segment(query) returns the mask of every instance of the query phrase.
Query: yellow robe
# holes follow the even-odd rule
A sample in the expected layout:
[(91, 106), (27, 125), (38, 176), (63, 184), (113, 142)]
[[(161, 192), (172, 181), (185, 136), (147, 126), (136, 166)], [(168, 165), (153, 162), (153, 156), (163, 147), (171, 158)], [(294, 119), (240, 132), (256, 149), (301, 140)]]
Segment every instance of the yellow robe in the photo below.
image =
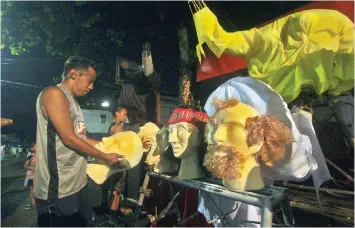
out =
[(193, 15), (198, 38), (197, 55), (201, 63), (202, 44), (206, 44), (218, 58), (225, 52), (232, 55), (244, 57), (247, 61), (249, 75), (268, 84), (283, 97), (286, 102), (291, 102), (297, 97), (303, 87), (313, 87), (318, 95), (327, 91), (333, 95), (337, 95), (354, 87), (354, 23), (344, 15), (334, 10), (307, 10), (295, 13), (277, 20), (259, 29), (255, 28), (248, 30), (228, 33), (219, 25), (217, 17), (206, 7)]

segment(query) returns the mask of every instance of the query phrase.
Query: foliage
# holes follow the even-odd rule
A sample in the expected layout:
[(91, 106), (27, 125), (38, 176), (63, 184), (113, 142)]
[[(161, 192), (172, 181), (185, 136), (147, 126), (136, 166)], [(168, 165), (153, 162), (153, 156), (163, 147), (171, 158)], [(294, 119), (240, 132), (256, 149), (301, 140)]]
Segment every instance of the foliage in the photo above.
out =
[(13, 134), (1, 134), (1, 140), (2, 144), (10, 143), (11, 144), (19, 144), (21, 143), (21, 139), (20, 138), (16, 133), (11, 133)]
[[(58, 56), (67, 57), (73, 55), (82, 55), (94, 59), (99, 69), (101, 80), (97, 81), (102, 87), (109, 86), (114, 79), (114, 58), (122, 46), (122, 40), (125, 36), (125, 32), (119, 28), (119, 24), (112, 22), (112, 20), (103, 8), (108, 7), (107, 3), (103, 2), (68, 1), (64, 2), (56, 1), (19, 1), (13, 2), (1, 1), (1, 38), (2, 42), (1, 47), (10, 49), (12, 55), (21, 55), (29, 53), (33, 48), (39, 45), (44, 46), (47, 53), (52, 56)], [(112, 64), (107, 62), (112, 59)]]

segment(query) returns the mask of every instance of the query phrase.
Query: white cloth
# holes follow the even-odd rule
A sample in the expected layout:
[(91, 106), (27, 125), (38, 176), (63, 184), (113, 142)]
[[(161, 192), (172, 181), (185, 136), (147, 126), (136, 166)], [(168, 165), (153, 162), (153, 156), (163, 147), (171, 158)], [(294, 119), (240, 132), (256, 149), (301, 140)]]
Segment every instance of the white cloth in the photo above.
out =
[(261, 217), (260, 208), (250, 205), (243, 203), (238, 202), (218, 195), (211, 194), (201, 191), (200, 190), (199, 200), (199, 204), (198, 211), (202, 213), (205, 217), (207, 221), (211, 221), (216, 218), (233, 210), (236, 209), (225, 218), (221, 220), (217, 220), (213, 223), (215, 227), (225, 227), (223, 226), (240, 227), (242, 226), (247, 227), (260, 227), (260, 224), (256, 223), (244, 223), (245, 220), (252, 221), (261, 222)]
[(317, 169), (317, 163), (312, 155), (312, 145), (309, 137), (300, 133), (291, 115), (290, 111), (280, 95), (275, 92), (270, 86), (256, 79), (249, 77), (236, 77), (219, 86), (208, 98), (204, 107), (207, 113), (210, 117), (214, 114), (216, 109), (212, 104), (214, 98), (216, 97), (222, 100), (233, 98), (235, 98), (246, 104), (250, 105), (256, 109), (261, 115), (271, 115), (278, 118), (290, 128), (295, 139), (295, 143), (287, 147), (286, 151), (285, 160), (272, 168), (267, 167), (261, 164), (262, 172), (266, 179), (279, 180), (302, 181), (311, 176), (311, 169)]
[[(302, 181), (308, 178), (313, 174), (313, 178), (316, 189), (325, 181), (331, 178), (311, 122), (305, 120), (297, 115), (292, 116), (290, 111), (280, 95), (275, 92), (270, 86), (256, 79), (249, 77), (237, 77), (229, 80), (220, 86), (209, 96), (204, 107), (205, 110), (210, 117), (213, 116), (216, 110), (212, 103), (215, 97), (221, 100), (235, 98), (246, 104), (250, 105), (256, 109), (261, 115), (271, 115), (277, 117), (291, 129), (295, 140), (293, 144), (286, 149), (286, 161), (271, 168), (262, 165), (262, 172), (266, 183), (275, 180), (279, 180)], [(246, 205), (215, 195), (209, 195), (214, 198), (216, 203), (223, 213), (230, 212), (238, 203), (240, 206), (236, 211), (227, 217), (232, 222), (231, 226), (239, 226), (240, 220), (261, 221), (260, 209), (254, 206)], [(207, 220), (211, 220), (220, 214), (216, 207), (206, 200), (205, 194), (209, 193), (200, 193), (199, 211), (204, 214)], [(216, 227), (224, 226), (220, 223), (214, 223)], [(251, 226), (256, 224), (242, 224), (245, 226)]]
[(306, 135), (310, 138), (312, 145), (312, 155), (316, 162), (316, 167), (312, 169), (312, 176), (314, 185), (316, 190), (317, 198), (318, 202), (320, 203), (319, 189), (322, 184), (327, 181), (332, 179), (327, 166), (324, 156), (322, 151), (312, 123), (312, 119), (309, 119), (310, 114), (302, 110), (297, 110), (292, 116), (295, 122), (297, 127), (301, 133)]

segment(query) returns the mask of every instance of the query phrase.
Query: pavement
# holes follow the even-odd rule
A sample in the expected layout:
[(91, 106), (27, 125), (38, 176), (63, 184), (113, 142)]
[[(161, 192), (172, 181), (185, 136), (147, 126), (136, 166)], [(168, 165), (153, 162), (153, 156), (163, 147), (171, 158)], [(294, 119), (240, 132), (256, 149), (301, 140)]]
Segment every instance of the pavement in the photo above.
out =
[[(1, 160), (1, 227), (37, 227), (36, 209), (26, 210), (24, 209), (26, 205), (30, 204), (30, 199), (28, 187), (24, 187), (24, 183), (26, 171), (23, 166), (24, 164), (24, 158), (12, 158), (14, 159)], [(110, 226), (123, 227), (130, 226), (133, 215), (126, 216), (122, 218), (116, 217), (114, 221), (117, 224), (111, 225), (108, 223), (109, 219), (108, 213), (98, 209), (101, 198), (101, 190), (96, 184), (89, 180), (88, 187), (89, 185), (89, 199), (93, 209), (95, 220), (93, 223), (93, 227), (106, 227)], [(132, 202), (129, 206), (134, 209)], [(124, 206), (128, 206), (127, 202)]]
[(25, 227), (32, 226), (36, 226), (36, 214), (35, 210), (24, 210), (24, 207), (30, 203), (29, 193), (28, 189), (24, 187), (24, 181), (26, 172), (23, 167), (24, 163), (24, 158), (14, 158), (16, 159), (2, 160), (1, 163), (1, 226), (9, 227), (18, 226)]

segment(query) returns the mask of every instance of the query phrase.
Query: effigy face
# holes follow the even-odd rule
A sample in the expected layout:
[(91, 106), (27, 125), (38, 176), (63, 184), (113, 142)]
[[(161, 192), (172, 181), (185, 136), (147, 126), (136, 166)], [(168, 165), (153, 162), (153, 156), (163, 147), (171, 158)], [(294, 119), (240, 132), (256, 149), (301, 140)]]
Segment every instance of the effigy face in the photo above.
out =
[(208, 120), (207, 114), (190, 108), (176, 108), (173, 112), (168, 121), (169, 137), (169, 142), (173, 148), (174, 157), (179, 158), (181, 162), (178, 175), (178, 178), (183, 179), (192, 179), (201, 178), (205, 176), (205, 174), (202, 168), (201, 159), (204, 155), (204, 151), (200, 149), (203, 142), (203, 136), (200, 132), (204, 129), (205, 125)]
[[(151, 147), (149, 148), (149, 152), (146, 159), (145, 163), (151, 167), (155, 172), (160, 173), (166, 173), (175, 172), (177, 169), (177, 164), (175, 164), (166, 156), (166, 152), (169, 145), (168, 138), (168, 133), (169, 135), (168, 128), (165, 126), (159, 130), (158, 126), (152, 123), (148, 123), (141, 128), (141, 135), (146, 135), (146, 139), (147, 138), (151, 139)], [(152, 135), (149, 137), (147, 136)]]
[(157, 133), (156, 136), (157, 146), (158, 150), (154, 153), (155, 155), (162, 154), (166, 151), (169, 146), (169, 130), (167, 126), (163, 126)]
[(172, 147), (174, 152), (174, 156), (178, 158), (183, 158), (189, 156), (189, 152), (190, 153), (194, 151), (196, 152), (198, 151), (194, 150), (198, 145), (199, 141), (199, 131), (196, 126), (186, 122), (180, 122), (178, 123), (169, 125), (169, 143), (170, 143)]
[(205, 159), (205, 164), (210, 171), (216, 176), (223, 179), (235, 179), (239, 177), (240, 170), (244, 168), (244, 164), (246, 159), (259, 151), (263, 143), (262, 139), (253, 145), (248, 145), (247, 140), (248, 131), (245, 128), (246, 118), (257, 116), (258, 112), (250, 106), (239, 102), (235, 102), (232, 107), (227, 107), (218, 110), (210, 120), (206, 126), (205, 140), (208, 145), (207, 152)]
[[(269, 116), (261, 116), (254, 108), (235, 99), (216, 104), (217, 110), (206, 126), (205, 140), (208, 145), (207, 149), (207, 153), (204, 160), (204, 164), (209, 171), (218, 178), (224, 179), (224, 184), (236, 189), (246, 189), (251, 190), (263, 188), (263, 182), (260, 173), (259, 162), (263, 162), (266, 166), (272, 167), (274, 163), (282, 159), (285, 152), (285, 144), (292, 142), (292, 134), (289, 129), (276, 118)], [(253, 184), (249, 183), (252, 178)]]

